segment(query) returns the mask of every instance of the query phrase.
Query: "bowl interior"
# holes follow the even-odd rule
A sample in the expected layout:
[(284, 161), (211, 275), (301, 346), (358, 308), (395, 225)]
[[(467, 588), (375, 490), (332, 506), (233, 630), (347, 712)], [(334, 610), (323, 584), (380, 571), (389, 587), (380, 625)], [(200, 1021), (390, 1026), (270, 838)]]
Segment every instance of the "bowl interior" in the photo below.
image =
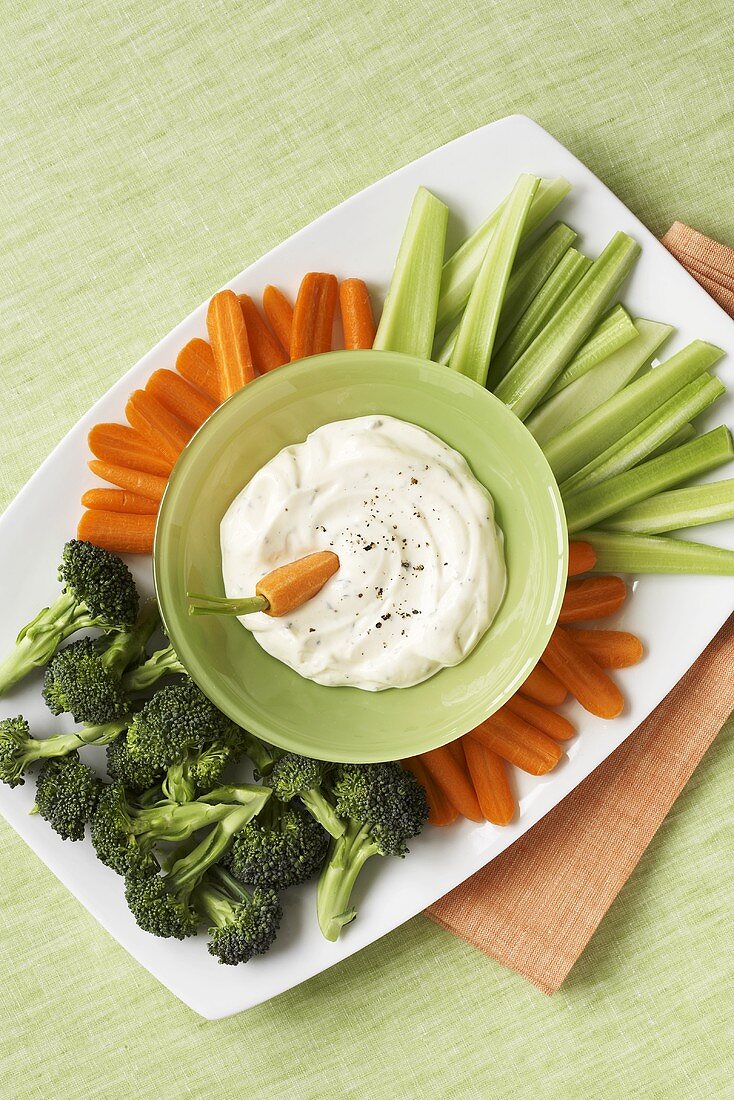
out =
[[(403, 758), (446, 743), (475, 727), (513, 694), (541, 655), (558, 615), (568, 562), (565, 520), (556, 482), (538, 446), (519, 420), (490, 393), (445, 367), (389, 352), (332, 352), (276, 370), (232, 397), (201, 427), (176, 464), (159, 512), (154, 551), (155, 584), (166, 629), (185, 667), (202, 689), (228, 716), (253, 733), (281, 747), (326, 760), (364, 762)], [(230, 503), (259, 468), (285, 446), (302, 441), (314, 429), (329, 422), (377, 413), (394, 416), (428, 429), (465, 456), (475, 475), (494, 496), (497, 520), (504, 533), (509, 588), (492, 628), (464, 661), (413, 687), (372, 693), (349, 687), (327, 688), (307, 680), (263, 651), (237, 619), (228, 617), (190, 617), (187, 612), (186, 589), (223, 594), (218, 526)]]

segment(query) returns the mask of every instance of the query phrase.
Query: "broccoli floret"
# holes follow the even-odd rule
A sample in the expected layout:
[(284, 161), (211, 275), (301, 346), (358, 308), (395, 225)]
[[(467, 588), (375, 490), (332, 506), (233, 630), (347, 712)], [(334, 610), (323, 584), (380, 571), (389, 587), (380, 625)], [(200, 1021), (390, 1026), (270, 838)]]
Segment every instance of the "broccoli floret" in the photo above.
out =
[(127, 746), (127, 736), (125, 732), (107, 747), (107, 772), (111, 780), (119, 780), (127, 791), (136, 794), (140, 794), (159, 784), (165, 775), (165, 769), (152, 766), (146, 761), (135, 760), (130, 756)]
[(94, 810), (103, 785), (91, 769), (80, 760), (78, 753), (74, 752), (64, 757), (46, 760), (40, 770), (37, 782), (35, 810), (43, 817), (62, 838), (74, 841), (83, 839), (86, 825)]
[(169, 766), (162, 783), (163, 790), (166, 797), (177, 802), (185, 802), (195, 798), (198, 793), (207, 792), (219, 784), (227, 767), (236, 760), (238, 755), (234, 748), (229, 745), (216, 743), (197, 750), (189, 750), (181, 761)]
[(147, 692), (159, 682), (164, 677), (174, 675), (186, 675), (186, 670), (179, 660), (172, 646), (170, 645), (155, 652), (143, 663), (137, 667), (127, 672), (123, 678), (123, 686), (126, 692), (133, 694)]
[(138, 926), (145, 931), (162, 938), (173, 938), (181, 940), (196, 934), (200, 919), (197, 912), (189, 902), (189, 890), (179, 897), (167, 877), (156, 874), (142, 874), (130, 869), (125, 878), (125, 898)]
[(252, 958), (268, 951), (275, 939), (282, 919), (282, 909), (276, 893), (271, 887), (258, 886), (250, 893), (220, 867), (213, 867), (193, 895), (193, 903), (200, 914), (211, 922), (209, 950), (222, 964), (235, 965), (248, 962)]
[(47, 664), (63, 640), (81, 629), (98, 627), (106, 632), (128, 630), (135, 621), (138, 609), (138, 595), (132, 575), (121, 558), (88, 542), (73, 540), (65, 545), (59, 570), (59, 579), (63, 585), (62, 591), (52, 605), (41, 610), (37, 616), (20, 631), (13, 651), (0, 666), (0, 696), (36, 667)]
[(130, 711), (130, 703), (122, 679), (125, 669), (142, 657), (146, 644), (161, 619), (155, 601), (147, 601), (135, 625), (131, 630), (113, 635), (111, 639), (92, 640), (88, 638), (78, 640), (56, 653), (46, 670), (43, 693), (46, 703), (54, 714), (70, 712), (77, 722), (101, 723), (115, 720)]
[(325, 859), (329, 843), (329, 835), (315, 819), (296, 801), (285, 805), (272, 798), (265, 810), (236, 836), (226, 862), (233, 876), (244, 883), (283, 889), (307, 880), (317, 873)]
[(349, 819), (343, 836), (332, 842), (330, 857), (322, 871), (317, 890), (317, 914), (322, 934), (329, 940), (338, 940), (342, 927), (356, 917), (356, 909), (350, 906), (351, 893), (358, 874), (368, 858), (374, 855), (403, 857), (408, 852), (406, 841), (420, 833), (429, 811), (424, 789), (413, 774), (394, 762), (389, 763), (339, 766), (333, 787), (337, 812)]
[(213, 743), (230, 744), (236, 727), (215, 707), (191, 680), (181, 684), (165, 686), (154, 695), (133, 718), (128, 733), (128, 750), (133, 759), (147, 762), (156, 767), (166, 768), (183, 760), (189, 751), (202, 749)]
[(37, 739), (32, 736), (27, 721), (20, 715), (0, 721), (0, 780), (12, 787), (24, 784), (23, 775), (33, 763), (44, 759), (64, 757), (85, 745), (107, 745), (120, 735), (127, 723), (126, 718), (96, 726), (89, 726), (73, 733), (53, 735), (44, 739)]
[(321, 761), (314, 760), (294, 753), (286, 753), (275, 761), (267, 781), (279, 800), (286, 802), (298, 797), (313, 816), (332, 837), (339, 837), (344, 831), (345, 827), (333, 805), (323, 793), (322, 784), (331, 766)]

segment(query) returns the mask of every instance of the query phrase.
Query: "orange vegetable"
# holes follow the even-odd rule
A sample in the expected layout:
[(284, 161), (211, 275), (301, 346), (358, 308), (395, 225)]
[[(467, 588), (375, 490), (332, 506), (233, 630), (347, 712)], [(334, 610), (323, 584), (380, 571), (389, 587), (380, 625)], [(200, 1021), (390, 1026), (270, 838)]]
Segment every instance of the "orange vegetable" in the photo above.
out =
[(559, 618), (561, 624), (607, 617), (619, 610), (626, 598), (627, 591), (625, 583), (619, 576), (599, 576), (578, 580), (572, 580), (568, 582)]
[(156, 515), (158, 511), (158, 502), (135, 493), (119, 489), (96, 489), (87, 490), (82, 496), (81, 501), (84, 508), (114, 512), (122, 512), (145, 515)]
[(255, 373), (244, 319), (239, 299), (233, 291), (225, 290), (218, 293), (211, 299), (207, 314), (207, 327), (214, 357), (220, 376), (220, 389), (223, 398), (229, 397), (255, 378)]
[(457, 756), (450, 746), (444, 746), (422, 754), (420, 758), (435, 781), (441, 788), (452, 804), (461, 815), (477, 822), (484, 820), (475, 791), (467, 771), (465, 760), (463, 764), (457, 761)]
[(339, 568), (339, 557), (331, 551), (320, 551), (287, 564), (272, 571), (260, 580), (256, 586), (256, 595), (265, 597), (270, 602), (266, 614), (276, 617), (282, 616), (291, 612), (315, 596)]
[(568, 693), (559, 680), (542, 665), (538, 663), (519, 689), (522, 695), (546, 706), (559, 706), (565, 701)]
[(177, 373), (166, 369), (159, 369), (153, 373), (146, 384), (145, 391), (151, 394), (171, 413), (190, 428), (197, 429), (217, 409), (217, 403), (197, 389)]
[(520, 694), (516, 694), (505, 704), (508, 710), (556, 740), (563, 741), (571, 739), (576, 733), (575, 727), (569, 720), (555, 711), (524, 697)]
[(135, 390), (129, 397), (126, 407), (126, 415), (131, 425), (149, 442), (150, 446), (165, 453), (168, 458), (175, 461), (193, 434), (193, 429), (185, 424), (174, 415), (152, 394), (144, 390)]
[(557, 625), (542, 657), (543, 662), (561, 681), (587, 711), (601, 718), (610, 719), (617, 717), (624, 708), (624, 697), (616, 685), (584, 648), (573, 639), (572, 633)]
[(338, 285), (336, 277), (332, 274), (317, 272), (310, 272), (305, 275), (301, 283), (294, 308), (291, 333), (290, 352), (291, 361), (330, 351), (332, 344), (332, 332), (338, 294)]
[(415, 757), (403, 761), (403, 766), (412, 772), (425, 789), (429, 807), (428, 823), (435, 826), (446, 826), (451, 824), (458, 818), (458, 812), (420, 759)]
[(128, 491), (148, 498), (153, 501), (160, 501), (167, 484), (167, 478), (157, 476), (144, 471), (118, 466), (97, 460), (93, 460), (88, 463), (90, 469), (101, 479)]
[(286, 359), (290, 358), (290, 349), (293, 314), (293, 307), (285, 295), (276, 286), (268, 285), (264, 290), (262, 299), (263, 309), (270, 325), (286, 355)]
[(573, 576), (588, 572), (592, 569), (596, 561), (596, 553), (593, 547), (590, 543), (582, 541), (572, 541), (569, 545), (569, 552), (568, 575)]
[(556, 766), (563, 754), (558, 743), (504, 707), (470, 732), (469, 737), (479, 741), (507, 761), (530, 774), (538, 776), (546, 774)]
[(78, 525), (77, 536), (80, 540), (89, 541), (104, 549), (118, 553), (129, 554), (148, 554), (152, 553), (156, 517), (152, 515), (145, 515), (112, 511), (88, 510), (83, 513)]
[(373, 344), (375, 335), (375, 327), (369, 294), (366, 284), (360, 279), (353, 278), (342, 281), (339, 290), (340, 308), (344, 334), (344, 344), (346, 349), (371, 349)]
[(466, 736), (462, 741), (470, 774), (482, 812), (487, 820), (500, 826), (509, 824), (516, 812), (516, 804), (507, 773), (506, 764), (500, 756), (478, 740)]
[(223, 397), (220, 381), (219, 373), (210, 344), (199, 338), (194, 338), (179, 352), (176, 362), (176, 369), (186, 380), (196, 386), (215, 402), (220, 403)]
[(173, 461), (162, 454), (154, 452), (144, 436), (127, 425), (114, 423), (102, 423), (94, 426), (90, 431), (88, 437), (89, 448), (96, 458), (116, 466), (127, 466), (131, 468), (164, 477), (169, 475), (173, 467)]
[(239, 298), (246, 326), (249, 344), (254, 366), (258, 373), (263, 374), (288, 362), (289, 358), (264, 320), (252, 299), (247, 295), (241, 294)]
[(628, 667), (637, 663), (642, 658), (644, 651), (642, 643), (638, 637), (629, 632), (608, 630), (580, 629), (570, 629), (572, 638), (587, 651), (602, 668), (611, 669)]

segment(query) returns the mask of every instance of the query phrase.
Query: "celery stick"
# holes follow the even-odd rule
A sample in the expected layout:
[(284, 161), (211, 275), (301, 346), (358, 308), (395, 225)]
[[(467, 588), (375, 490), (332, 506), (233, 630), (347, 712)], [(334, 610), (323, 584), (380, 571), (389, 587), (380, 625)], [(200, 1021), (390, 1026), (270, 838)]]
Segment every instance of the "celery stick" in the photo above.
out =
[(618, 303), (598, 324), (588, 339), (582, 346), (548, 392), (549, 399), (557, 393), (585, 374), (600, 362), (633, 340), (637, 333), (634, 323), (625, 308)]
[(647, 417), (627, 434), (560, 485), (562, 493), (565, 497), (571, 493), (597, 485), (651, 457), (655, 449), (678, 432), (689, 420), (702, 412), (725, 392), (725, 386), (717, 379), (708, 374), (704, 374), (687, 385)]
[[(456, 320), (465, 306), (502, 212), (503, 202), (443, 265), (436, 327), (440, 331)], [(560, 177), (550, 180), (542, 180), (537, 191), (524, 230), (526, 236), (542, 222), (570, 191), (571, 187), (567, 180)]]
[(563, 500), (569, 534), (601, 523), (606, 518), (640, 501), (727, 463), (734, 457), (734, 442), (728, 427), (721, 426), (664, 455), (619, 474), (600, 484), (573, 493)]
[(450, 368), (474, 380), (481, 386), (485, 385), (499, 317), (517, 250), (532, 202), (540, 181), (538, 177), (523, 173), (519, 178), (511, 194), (504, 204), (503, 211), (489, 245), (462, 317), (456, 342), (449, 364)]
[(594, 570), (600, 572), (650, 574), (681, 574), (734, 575), (734, 551), (680, 539), (657, 536), (634, 535), (618, 532), (589, 530), (581, 533), (576, 537), (592, 544), (597, 554)]
[(592, 411), (561, 431), (542, 446), (546, 457), (559, 483), (564, 481), (628, 432), (637, 424), (682, 387), (706, 371), (723, 356), (723, 350), (698, 339), (617, 393)]
[(697, 433), (695, 427), (690, 423), (683, 426), (671, 437), (650, 453), (649, 457), (653, 458), (665, 453), (695, 437)]
[(543, 330), (592, 266), (592, 261), (574, 248), (569, 248), (505, 341), (502, 348), (498, 349), (491, 363), (488, 388), (494, 389)]
[(394, 270), (373, 345), (375, 349), (402, 352), (426, 359), (430, 359), (435, 333), (437, 308), (448, 216), (448, 207), (424, 188), (420, 187), (415, 195), (399, 249)]
[(639, 245), (626, 234), (618, 231), (545, 328), (502, 380), (496, 390), (496, 395), (523, 421), (539, 403), (586, 338), (628, 274), (640, 250)]
[(589, 373), (573, 382), (561, 392), (540, 405), (524, 423), (542, 447), (553, 437), (598, 407), (625, 387), (635, 376), (639, 374), (673, 331), (672, 327), (642, 318), (636, 318), (634, 322), (639, 335), (635, 339), (592, 369)]
[(734, 478), (660, 493), (625, 509), (604, 521), (604, 530), (653, 535), (727, 520), (734, 519)]

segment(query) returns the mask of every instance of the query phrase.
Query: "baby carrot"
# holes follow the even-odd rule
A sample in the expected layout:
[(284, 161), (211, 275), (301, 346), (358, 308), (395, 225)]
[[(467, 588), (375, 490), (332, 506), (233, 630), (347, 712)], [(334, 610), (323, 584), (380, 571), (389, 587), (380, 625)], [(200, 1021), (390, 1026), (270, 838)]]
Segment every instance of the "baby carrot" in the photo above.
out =
[(133, 428), (146, 438), (151, 446), (164, 452), (167, 456), (175, 461), (193, 434), (193, 429), (173, 414), (152, 394), (144, 390), (136, 390), (130, 395), (126, 407), (126, 415)]
[(477, 822), (484, 820), (483, 815), (465, 765), (458, 763), (456, 756), (449, 746), (444, 746), (420, 755), (420, 759), (456, 809), (463, 816)]
[(207, 314), (207, 327), (214, 357), (221, 378), (220, 387), (223, 398), (229, 397), (255, 378), (255, 373), (244, 319), (240, 303), (236, 294), (230, 290), (225, 290), (218, 293), (211, 299)]
[(107, 489), (99, 488), (87, 490), (82, 496), (81, 501), (83, 507), (94, 510), (130, 513), (145, 515), (156, 515), (158, 511), (158, 503), (141, 495), (121, 489)]
[(466, 736), (480, 741), (507, 761), (530, 774), (538, 776), (546, 774), (556, 766), (563, 754), (557, 742), (503, 707)]
[(240, 294), (239, 298), (245, 322), (251, 354), (255, 368), (259, 374), (263, 374), (288, 362), (289, 358), (264, 320), (252, 299), (248, 295)]
[(575, 540), (569, 543), (569, 551), (568, 576), (574, 576), (588, 572), (592, 569), (596, 561), (596, 553), (592, 545), (587, 542)]
[(260, 580), (256, 586), (256, 595), (265, 597), (269, 604), (266, 613), (271, 616), (278, 617), (289, 613), (315, 596), (339, 569), (339, 557), (331, 551), (320, 551), (275, 569)]
[(505, 705), (510, 711), (544, 733), (556, 740), (563, 741), (571, 739), (576, 733), (575, 728), (569, 720), (555, 711), (524, 697), (518, 693), (509, 700)]
[(92, 454), (98, 459), (116, 466), (123, 466), (164, 477), (169, 475), (173, 467), (173, 461), (159, 452), (155, 452), (144, 437), (128, 425), (113, 423), (102, 423), (94, 426), (89, 432), (88, 443)]
[(144, 471), (118, 466), (97, 460), (93, 460), (88, 463), (90, 469), (101, 479), (128, 491), (148, 498), (153, 501), (160, 501), (167, 485), (167, 478), (157, 476)]
[(428, 824), (444, 827), (451, 824), (458, 818), (458, 812), (420, 759), (414, 757), (403, 761), (403, 766), (412, 772), (424, 788), (429, 806)]
[(102, 548), (116, 553), (131, 554), (148, 554), (152, 553), (156, 516), (97, 510), (88, 510), (83, 513), (78, 525), (77, 536), (80, 540), (88, 541)]
[(158, 399), (165, 408), (185, 424), (196, 429), (214, 412), (218, 404), (197, 389), (177, 373), (166, 369), (159, 369), (153, 373), (146, 384), (145, 390)]
[(559, 618), (561, 624), (607, 617), (618, 611), (626, 599), (627, 589), (624, 581), (618, 576), (608, 575), (568, 581)]
[(564, 702), (568, 693), (559, 680), (548, 671), (542, 664), (538, 664), (531, 672), (519, 689), (522, 695), (546, 706), (558, 706)]
[(486, 819), (496, 825), (508, 825), (515, 815), (516, 804), (510, 785), (505, 763), (501, 757), (478, 740), (466, 736), (462, 741), (470, 774), (477, 796), (480, 807)]
[(310, 272), (305, 275), (301, 283), (294, 308), (291, 333), (290, 354), (291, 361), (330, 351), (332, 344), (332, 330), (338, 294), (338, 285), (335, 275), (318, 272)]
[(353, 278), (342, 281), (339, 288), (340, 307), (344, 336), (345, 349), (371, 349), (373, 344), (375, 335), (375, 327), (369, 294), (366, 284), (360, 279)]
[(264, 312), (270, 325), (286, 355), (286, 359), (290, 357), (290, 348), (293, 313), (293, 307), (283, 292), (273, 285), (267, 285), (263, 293), (262, 302)]
[(219, 374), (212, 349), (210, 344), (199, 338), (194, 338), (179, 352), (176, 362), (176, 369), (187, 381), (196, 386), (209, 397), (218, 404), (222, 401), (222, 396)]
[(587, 651), (577, 644), (569, 631), (557, 625), (543, 655), (542, 661), (561, 681), (587, 711), (600, 718), (609, 719), (617, 717), (624, 708), (624, 697), (612, 680), (600, 667)]
[(642, 643), (638, 637), (631, 633), (622, 631), (586, 629), (577, 628), (569, 630), (573, 639), (587, 651), (601, 667), (606, 669), (623, 668), (636, 664), (642, 658), (644, 651)]

